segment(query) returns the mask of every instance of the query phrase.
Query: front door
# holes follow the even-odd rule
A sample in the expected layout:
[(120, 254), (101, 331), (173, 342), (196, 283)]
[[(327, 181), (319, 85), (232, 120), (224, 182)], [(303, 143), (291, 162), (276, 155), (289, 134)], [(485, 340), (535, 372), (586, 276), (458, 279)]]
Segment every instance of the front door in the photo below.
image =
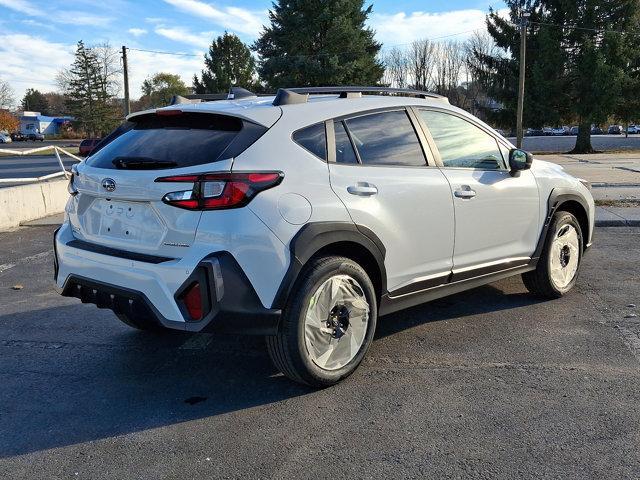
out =
[(452, 268), (454, 229), (453, 203), (448, 182), (439, 168), (428, 165), (410, 115), (404, 108), (388, 111), (364, 114), (331, 122), (328, 131), (334, 130), (335, 146), (329, 168), (332, 188), (345, 205), (354, 222), (375, 232), (386, 248), (387, 288), (391, 295), (401, 295), (447, 282)]
[(418, 114), (426, 125), (439, 153), (443, 172), (449, 181), (455, 209), (455, 243), (452, 281), (460, 280), (526, 264), (535, 250), (540, 232), (540, 205), (537, 184), (531, 171), (522, 171), (516, 176), (511, 176), (507, 167), (509, 149), (483, 128), (460, 116), (435, 110), (418, 110)]

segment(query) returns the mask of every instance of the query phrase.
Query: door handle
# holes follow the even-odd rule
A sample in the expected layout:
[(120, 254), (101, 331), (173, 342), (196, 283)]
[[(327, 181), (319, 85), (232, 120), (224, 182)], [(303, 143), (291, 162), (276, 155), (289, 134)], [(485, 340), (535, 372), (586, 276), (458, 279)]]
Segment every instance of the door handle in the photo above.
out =
[(465, 199), (470, 199), (475, 197), (476, 196), (476, 192), (470, 188), (471, 187), (464, 185), (466, 186), (463, 186), (459, 189), (454, 191), (454, 195), (458, 198)]
[(376, 186), (372, 184), (365, 182), (359, 182), (354, 186), (348, 186), (347, 189), (348, 193), (358, 196), (372, 196), (377, 194), (378, 190)]

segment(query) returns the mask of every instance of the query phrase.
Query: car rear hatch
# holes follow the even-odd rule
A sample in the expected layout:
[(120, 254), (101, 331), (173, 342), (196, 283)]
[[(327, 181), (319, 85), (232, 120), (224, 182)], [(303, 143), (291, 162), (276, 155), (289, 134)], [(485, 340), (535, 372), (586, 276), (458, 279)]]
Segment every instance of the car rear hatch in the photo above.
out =
[[(209, 112), (184, 112), (175, 108), (143, 114), (132, 118), (99, 144), (90, 157), (76, 167), (70, 188), (75, 197), (69, 217), (75, 237), (79, 240), (113, 249), (168, 258), (181, 258), (193, 242), (202, 211), (179, 208), (166, 202), (166, 194), (178, 191), (191, 192), (195, 182), (185, 182), (184, 175), (208, 172), (230, 172), (234, 158), (264, 133), (268, 127), (235, 116)], [(165, 181), (157, 182), (157, 178), (183, 176), (180, 182)]]

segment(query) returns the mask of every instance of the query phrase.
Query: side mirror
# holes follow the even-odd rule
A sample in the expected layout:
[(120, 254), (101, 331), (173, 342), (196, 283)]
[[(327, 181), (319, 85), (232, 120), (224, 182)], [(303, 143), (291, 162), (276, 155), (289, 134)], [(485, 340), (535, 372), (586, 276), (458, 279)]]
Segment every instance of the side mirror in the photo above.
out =
[(530, 169), (531, 165), (533, 161), (533, 156), (531, 153), (518, 149), (511, 149), (509, 155), (509, 162), (510, 172), (512, 176), (517, 175), (519, 171)]

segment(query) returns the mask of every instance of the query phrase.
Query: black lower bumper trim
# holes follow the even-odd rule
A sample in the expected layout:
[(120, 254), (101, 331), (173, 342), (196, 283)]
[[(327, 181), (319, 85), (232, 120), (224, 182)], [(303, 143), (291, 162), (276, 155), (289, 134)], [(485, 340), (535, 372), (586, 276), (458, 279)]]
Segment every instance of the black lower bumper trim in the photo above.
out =
[[(220, 252), (202, 261), (178, 291), (183, 290), (184, 286), (192, 284), (196, 277), (200, 282), (203, 275), (207, 277), (208, 312), (202, 320), (181, 322), (166, 319), (142, 292), (71, 274), (67, 279), (61, 295), (79, 298), (82, 302), (94, 304), (99, 308), (110, 309), (116, 313), (124, 314), (158, 324), (168, 328), (194, 332), (207, 332), (230, 333), (253, 335), (276, 335), (281, 311), (264, 308), (250, 282), (232, 255), (227, 252)], [(211, 265), (211, 259), (215, 259), (220, 267), (217, 273)], [(218, 274), (221, 278), (212, 278)]]

